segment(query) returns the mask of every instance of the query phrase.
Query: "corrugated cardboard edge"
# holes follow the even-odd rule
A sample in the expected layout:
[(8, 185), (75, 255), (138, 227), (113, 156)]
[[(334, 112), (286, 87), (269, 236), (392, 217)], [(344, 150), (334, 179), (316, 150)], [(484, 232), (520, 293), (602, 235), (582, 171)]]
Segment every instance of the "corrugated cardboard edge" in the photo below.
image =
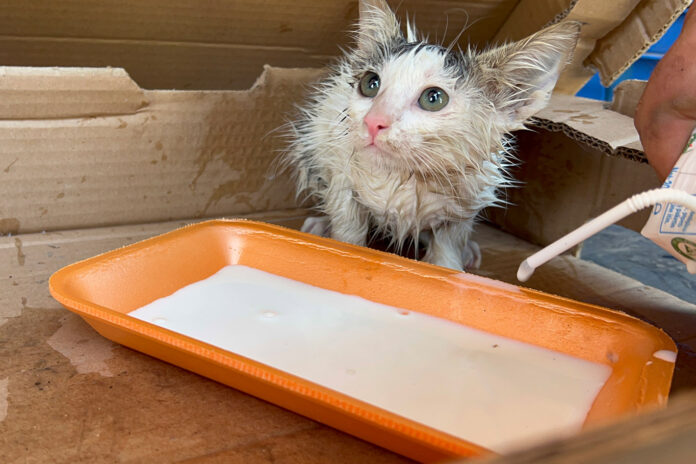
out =
[(558, 22), (565, 18), (571, 10), (577, 4), (579, 0), (520, 0), (493, 37), (492, 42), (497, 43), (501, 42), (519, 40), (545, 27)]
[(275, 175), (277, 168), (274, 164), (284, 148), (281, 128), (293, 114), (295, 103), (301, 100), (309, 84), (319, 78), (323, 71), (312, 68), (266, 68), (250, 89), (243, 91), (143, 91), (122, 69), (96, 68), (0, 68), (6, 79), (0, 79), (0, 233), (20, 233), (227, 215), (296, 208), (295, 188), (290, 175)]
[(598, 40), (609, 32), (624, 20), (636, 6), (639, 0), (620, 0), (609, 2), (602, 0), (521, 0), (500, 29), (495, 34), (494, 41), (500, 42), (511, 40), (519, 40), (545, 27), (563, 20), (573, 20), (582, 22), (583, 26), (580, 37), (572, 58), (563, 71), (556, 86), (556, 91), (568, 94), (574, 94), (581, 88), (592, 75), (593, 71), (585, 67), (584, 61), (593, 51)]
[[(504, 190), (504, 198), (510, 204), (505, 208), (493, 208), (485, 211), (485, 216), (504, 230), (533, 243), (545, 246), (580, 226), (588, 220), (604, 212), (634, 194), (660, 186), (659, 179), (648, 163), (641, 163), (619, 156), (612, 156), (570, 138), (563, 131), (553, 132), (542, 129), (517, 133), (516, 141), (520, 162), (509, 172), (522, 186)], [(619, 225), (640, 231), (651, 211), (646, 209), (624, 219)]]
[(554, 93), (548, 106), (535, 115), (530, 122), (531, 126), (546, 129), (553, 132), (561, 132), (570, 138), (608, 155), (622, 157), (641, 162), (647, 162), (642, 150), (638, 134), (634, 126), (633, 119), (606, 108), (602, 102), (594, 100)]
[(0, 67), (0, 120), (18, 120), (82, 118), (102, 116), (127, 115), (133, 114), (148, 104), (143, 91), (129, 76), (123, 68), (74, 68)]
[(643, 0), (638, 5), (623, 22), (598, 42), (594, 50), (585, 61), (584, 65), (596, 68), (599, 72), (602, 85), (609, 86), (637, 60), (641, 57), (650, 46), (659, 40), (667, 30), (688, 7), (692, 0)]
[[(556, 91), (568, 94), (574, 94), (584, 86), (594, 73), (594, 69), (587, 67), (585, 63), (587, 57), (596, 51), (599, 41), (623, 22), (637, 6), (640, 0), (616, 0), (608, 2), (604, 0), (581, 0), (569, 11), (565, 19), (579, 21), (584, 23), (579, 42), (574, 53), (572, 61), (563, 70), (556, 87)], [(627, 40), (622, 37), (618, 40)]]
[(604, 86), (610, 85), (653, 44), (658, 41), (689, 4), (692, 0), (624, 0), (616, 1), (596, 0), (521, 0), (495, 35), (493, 41), (519, 40), (542, 28), (566, 19), (580, 21), (584, 26), (572, 60), (562, 72), (555, 91), (567, 94), (575, 94), (597, 70)]
[(614, 90), (614, 96), (609, 108), (610, 109), (623, 115), (634, 118), (636, 109), (648, 81), (638, 80), (625, 80), (618, 84)]

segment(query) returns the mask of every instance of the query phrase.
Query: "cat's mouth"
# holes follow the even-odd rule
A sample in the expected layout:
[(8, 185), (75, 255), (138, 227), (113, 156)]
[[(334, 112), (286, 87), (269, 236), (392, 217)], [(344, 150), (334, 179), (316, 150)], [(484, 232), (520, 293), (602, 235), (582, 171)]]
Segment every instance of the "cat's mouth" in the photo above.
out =
[(393, 152), (389, 149), (388, 144), (382, 141), (377, 140), (373, 140), (366, 143), (362, 148), (362, 150), (365, 154), (373, 156), (383, 156), (394, 157)]
[(366, 153), (377, 154), (383, 154), (384, 150), (380, 146), (373, 142), (364, 146), (362, 151)]
[(406, 168), (404, 161), (400, 155), (398, 150), (396, 150), (388, 144), (383, 142), (364, 144), (358, 151), (362, 162), (371, 167), (381, 170), (385, 169), (391, 171), (397, 170), (401, 171)]
[(363, 162), (374, 167), (394, 169), (399, 164), (399, 160), (394, 151), (390, 150), (385, 144), (374, 144), (365, 145), (360, 151), (360, 156), (363, 160)]

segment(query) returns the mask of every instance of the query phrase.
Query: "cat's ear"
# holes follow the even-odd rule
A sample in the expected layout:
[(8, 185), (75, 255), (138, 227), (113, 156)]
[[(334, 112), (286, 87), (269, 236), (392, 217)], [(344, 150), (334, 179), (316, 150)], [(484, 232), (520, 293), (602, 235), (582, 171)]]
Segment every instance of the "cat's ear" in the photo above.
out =
[(385, 0), (361, 0), (359, 4), (359, 20), (357, 34), (357, 39), (358, 49), (367, 52), (372, 51), (377, 45), (391, 42), (398, 38), (402, 37), (398, 20), (388, 5)]
[(482, 86), (490, 99), (494, 102), (498, 114), (505, 129), (510, 130), (521, 128), (524, 122), (547, 104), (553, 89), (565, 64), (569, 62), (578, 39), (581, 25), (578, 21), (567, 21), (549, 27), (521, 41), (505, 45), (483, 52), (476, 59)]

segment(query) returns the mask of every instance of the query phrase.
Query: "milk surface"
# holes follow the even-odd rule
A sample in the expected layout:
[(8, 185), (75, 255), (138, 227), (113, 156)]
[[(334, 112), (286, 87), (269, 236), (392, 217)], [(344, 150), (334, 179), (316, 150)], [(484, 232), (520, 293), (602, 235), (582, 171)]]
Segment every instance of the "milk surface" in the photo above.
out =
[(609, 367), (466, 327), (446, 320), (376, 303), (362, 298), (319, 288), (241, 265), (226, 266), (216, 274), (134, 311), (130, 315), (295, 375), (431, 427), (502, 453), (530, 442), (579, 430), (597, 394), (611, 373)]

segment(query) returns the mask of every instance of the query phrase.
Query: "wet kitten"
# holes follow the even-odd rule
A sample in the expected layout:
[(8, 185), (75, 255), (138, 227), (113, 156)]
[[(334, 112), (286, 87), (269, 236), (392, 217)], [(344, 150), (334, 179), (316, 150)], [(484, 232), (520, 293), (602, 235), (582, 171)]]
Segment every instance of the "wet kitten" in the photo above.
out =
[(496, 191), (511, 182), (505, 172), (510, 163), (507, 132), (523, 127), (523, 122), (545, 106), (564, 63), (574, 48), (580, 28), (578, 23), (559, 23), (519, 42), (480, 52), (447, 48), (422, 41), (410, 23), (404, 37), (397, 19), (383, 0), (361, 1), (356, 48), (346, 53), (319, 88), (292, 127), (291, 146), (285, 160), (296, 169), (299, 191), (309, 193), (325, 217), (308, 219), (302, 230), (365, 246), (370, 231), (388, 236), (398, 248), (409, 238), (426, 245), (425, 261), (457, 270), (480, 266), (479, 246), (469, 239), (477, 214), (485, 207), (501, 204)]

